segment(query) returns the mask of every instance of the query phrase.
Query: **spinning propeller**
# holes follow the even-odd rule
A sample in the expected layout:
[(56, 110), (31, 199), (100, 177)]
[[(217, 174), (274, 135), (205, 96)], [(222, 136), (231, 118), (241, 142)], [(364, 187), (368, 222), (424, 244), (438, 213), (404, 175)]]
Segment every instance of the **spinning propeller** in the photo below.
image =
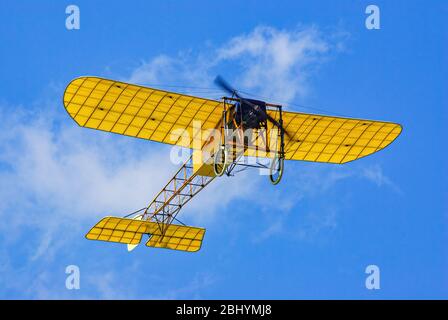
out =
[(256, 113), (260, 115), (265, 119), (266, 119), (271, 122), (271, 123), (277, 127), (289, 137), (291, 137), (278, 121), (268, 114), (262, 109), (258, 107), (253, 103), (249, 100), (244, 98), (229, 84), (220, 76), (218, 75), (215, 79), (215, 84), (225, 91), (239, 99), (243, 106), (243, 103), (248, 106)]

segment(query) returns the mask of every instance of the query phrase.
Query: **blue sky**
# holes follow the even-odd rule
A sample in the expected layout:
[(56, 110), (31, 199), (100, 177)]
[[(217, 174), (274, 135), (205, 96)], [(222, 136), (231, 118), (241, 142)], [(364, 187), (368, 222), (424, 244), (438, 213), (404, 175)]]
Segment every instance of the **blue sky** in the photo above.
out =
[[(445, 132), (442, 128), (447, 119), (447, 32), (445, 20), (448, 6), (441, 1), (263, 1), (215, 1), (129, 1), (124, 5), (116, 1), (74, 1), (81, 11), (81, 29), (69, 31), (65, 27), (67, 1), (3, 1), (0, 11), (0, 210), (0, 298), (156, 298), (185, 299), (253, 298), (257, 299), (336, 298), (448, 298), (447, 208)], [(84, 240), (84, 233), (104, 215), (124, 215), (147, 204), (177, 168), (169, 162), (169, 147), (77, 127), (62, 108), (62, 92), (71, 79), (83, 75), (94, 75), (165, 87), (169, 85), (212, 88), (214, 75), (220, 73), (241, 89), (288, 103), (291, 111), (314, 112), (297, 105), (309, 106), (348, 116), (397, 122), (404, 126), (403, 134), (387, 149), (369, 157), (341, 166), (288, 161), (283, 182), (275, 187), (254, 172), (216, 180), (181, 214), (185, 222), (208, 228), (201, 251), (193, 254), (141, 247), (129, 254), (124, 246)], [(381, 9), (381, 30), (365, 29), (365, 7), (374, 3)], [(81, 290), (65, 289), (65, 267), (73, 264), (80, 267)], [(366, 290), (366, 266), (374, 264), (381, 269), (381, 290)], [(278, 57), (290, 61), (284, 70), (271, 61)], [(260, 44), (262, 51), (254, 53), (248, 43)], [(219, 91), (206, 91), (202, 95), (219, 96)], [(246, 74), (259, 70), (255, 80)], [(288, 40), (279, 47), (277, 39)]]

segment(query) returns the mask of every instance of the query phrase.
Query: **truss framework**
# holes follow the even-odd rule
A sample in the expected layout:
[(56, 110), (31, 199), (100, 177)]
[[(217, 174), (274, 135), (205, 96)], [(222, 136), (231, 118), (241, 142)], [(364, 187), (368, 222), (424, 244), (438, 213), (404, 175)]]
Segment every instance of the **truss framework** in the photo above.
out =
[(142, 216), (142, 220), (150, 220), (158, 223), (162, 232), (166, 231), (161, 229), (170, 224), (175, 220), (182, 224), (184, 224), (176, 218), (181, 208), (210, 183), (216, 177), (212, 176), (201, 176), (194, 172), (193, 167), (193, 156), (191, 156), (176, 173), (173, 177), (157, 195), (145, 210)]

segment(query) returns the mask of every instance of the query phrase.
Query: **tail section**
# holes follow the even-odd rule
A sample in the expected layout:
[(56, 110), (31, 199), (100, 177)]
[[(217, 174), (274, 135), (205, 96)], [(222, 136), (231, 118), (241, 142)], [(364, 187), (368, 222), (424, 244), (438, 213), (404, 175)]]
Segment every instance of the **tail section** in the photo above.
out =
[(144, 234), (148, 234), (150, 238), (145, 245), (149, 247), (162, 248), (191, 252), (195, 252), (200, 250), (205, 233), (205, 229), (201, 228), (182, 225), (160, 223), (143, 220), (141, 216), (134, 219), (115, 217), (106, 217), (99, 221), (86, 235), (86, 239), (93, 240), (121, 243), (128, 245), (128, 251), (132, 251), (141, 241)]

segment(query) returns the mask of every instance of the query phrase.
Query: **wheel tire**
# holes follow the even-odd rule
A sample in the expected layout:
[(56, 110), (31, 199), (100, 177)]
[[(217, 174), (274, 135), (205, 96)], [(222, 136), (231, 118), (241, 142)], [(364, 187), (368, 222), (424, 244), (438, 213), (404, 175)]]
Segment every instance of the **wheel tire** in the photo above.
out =
[(221, 146), (215, 154), (214, 157), (214, 172), (217, 177), (221, 176), (224, 174), (227, 167), (228, 153), (227, 149), (223, 146)]
[(272, 184), (276, 185), (281, 181), (284, 169), (284, 158), (280, 158), (276, 156), (275, 156), (271, 164), (269, 177)]

